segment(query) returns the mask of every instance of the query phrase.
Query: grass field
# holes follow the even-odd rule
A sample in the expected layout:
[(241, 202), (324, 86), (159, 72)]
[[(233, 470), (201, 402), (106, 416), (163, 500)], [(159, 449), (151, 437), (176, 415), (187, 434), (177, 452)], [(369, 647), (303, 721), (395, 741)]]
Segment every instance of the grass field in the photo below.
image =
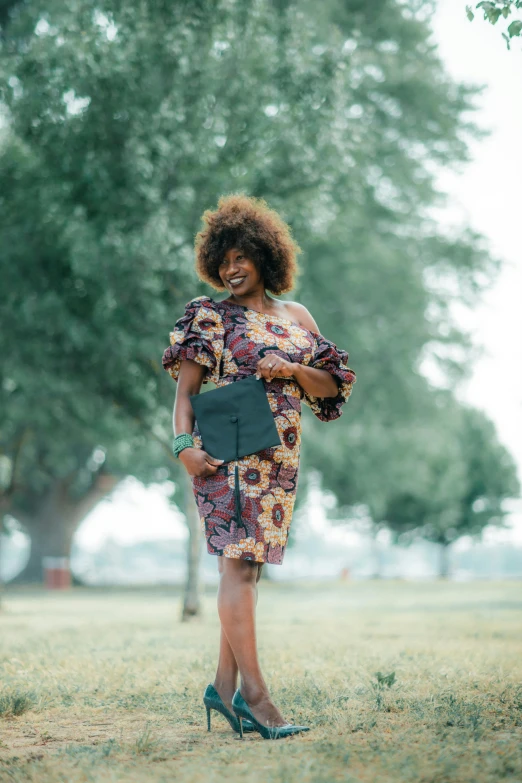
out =
[(206, 595), (204, 619), (187, 625), (179, 624), (179, 596), (172, 590), (117, 591), (75, 590), (66, 594), (10, 590), (0, 614), (0, 781), (44, 783), (98, 781), (140, 783), (212, 783), (216, 781), (259, 783), (386, 782), (445, 783), (522, 781), (522, 587), (521, 583), (427, 584), (368, 582), (286, 586), (262, 582), (258, 607), (260, 650), (267, 679), (287, 719), (311, 725), (309, 734), (271, 743), (254, 733), (241, 742), (215, 712), (213, 733), (207, 733), (201, 694), (213, 675), (218, 637), (214, 594)]

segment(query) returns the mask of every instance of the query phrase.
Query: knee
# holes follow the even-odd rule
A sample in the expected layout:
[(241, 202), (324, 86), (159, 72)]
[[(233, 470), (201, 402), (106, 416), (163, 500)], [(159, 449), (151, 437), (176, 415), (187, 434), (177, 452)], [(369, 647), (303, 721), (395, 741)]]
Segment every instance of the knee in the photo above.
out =
[(226, 577), (226, 580), (238, 584), (255, 586), (258, 579), (258, 564), (254, 562), (232, 558), (222, 557), (222, 561), (218, 568), (221, 578)]

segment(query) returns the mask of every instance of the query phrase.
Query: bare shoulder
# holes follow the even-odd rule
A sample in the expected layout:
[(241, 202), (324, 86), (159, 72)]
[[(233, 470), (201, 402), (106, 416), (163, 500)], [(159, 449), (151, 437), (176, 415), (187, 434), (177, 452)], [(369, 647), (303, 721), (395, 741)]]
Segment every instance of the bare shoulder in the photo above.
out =
[(285, 305), (290, 318), (304, 328), (315, 332), (319, 332), (318, 325), (309, 311), (305, 306), (297, 302), (293, 302), (285, 301)]

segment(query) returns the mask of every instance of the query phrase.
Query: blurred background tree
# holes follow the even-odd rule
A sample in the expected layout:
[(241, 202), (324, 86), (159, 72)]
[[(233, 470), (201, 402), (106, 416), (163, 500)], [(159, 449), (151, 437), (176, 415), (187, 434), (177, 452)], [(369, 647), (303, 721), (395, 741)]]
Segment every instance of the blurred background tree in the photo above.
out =
[(506, 497), (515, 497), (519, 491), (514, 460), (499, 442), (493, 426), (481, 411), (457, 404), (445, 394), (445, 406), (435, 419), (418, 423), (418, 430), (422, 437), (408, 445), (408, 458), (417, 462), (418, 468), (411, 471), (409, 489), (402, 481), (402, 490), (396, 494), (389, 493), (386, 508), (381, 520), (395, 535), (397, 541), (404, 543), (420, 537), (438, 544), (440, 549), (439, 573), (442, 578), (449, 575), (449, 546), (464, 535), (478, 537), (487, 525), (502, 526), (505, 513), (501, 500)]
[(515, 37), (520, 37), (522, 33), (522, 18), (514, 19), (512, 15), (522, 10), (522, 0), (497, 0), (489, 1), (483, 0), (474, 6), (466, 5), (466, 12), (469, 20), (473, 21), (476, 11), (482, 12), (484, 19), (494, 25), (500, 20), (505, 22), (505, 31), (501, 33), (509, 50), (511, 41)]
[[(169, 331), (189, 298), (207, 292), (193, 272), (193, 241), (203, 209), (214, 206), (220, 194), (239, 190), (265, 199), (287, 219), (305, 252), (296, 297), (312, 311), (323, 333), (348, 350), (359, 381), (342, 419), (325, 435), (311, 415), (305, 419), (301, 503), (306, 499), (306, 471), (316, 469), (345, 512), (356, 504), (366, 504), (377, 527), (390, 522), (386, 512), (405, 497), (417, 473), (430, 472), (422, 457), (425, 416), (441, 435), (432, 446), (434, 462), (452, 458), (460, 471), (460, 450), (446, 448), (444, 434), (453, 444), (452, 424), (437, 406), (438, 395), (419, 370), (427, 355), (437, 364), (451, 390), (468, 372), (476, 351), (468, 335), (453, 321), (453, 303), (473, 306), (499, 270), (480, 237), (471, 231), (443, 232), (431, 212), (445, 201), (436, 186), (436, 169), (467, 161), (467, 140), (481, 135), (469, 119), (478, 90), (455, 83), (446, 75), (431, 41), (424, 3), (380, 0), (369, 7), (358, 0), (325, 0), (320, 6), (310, 0), (204, 0), (172, 4), (52, 1), (45, 4), (8, 3), (1, 14), (1, 99), (4, 119), (0, 149), (2, 278), (0, 357), (2, 417), (2, 512), (18, 519), (31, 535), (32, 555), (22, 579), (41, 579), (42, 555), (68, 553), (74, 532), (89, 510), (127, 474), (147, 484), (171, 478), (182, 488), (179, 467), (170, 455), (171, 411), (175, 388), (160, 366)], [(186, 613), (197, 613), (198, 523), (189, 505), (184, 508), (192, 537)], [(496, 490), (496, 508), (513, 488), (512, 466), (505, 456)], [(415, 455), (396, 449), (401, 439)], [(454, 504), (454, 493), (439, 502)]]

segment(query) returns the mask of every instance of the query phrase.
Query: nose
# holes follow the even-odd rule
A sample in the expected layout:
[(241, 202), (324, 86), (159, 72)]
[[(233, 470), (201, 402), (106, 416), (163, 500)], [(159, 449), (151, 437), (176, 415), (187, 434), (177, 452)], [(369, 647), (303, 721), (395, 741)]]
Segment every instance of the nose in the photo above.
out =
[(228, 267), (226, 271), (229, 278), (231, 278), (240, 273), (240, 269), (239, 265), (235, 262), (231, 262), (230, 266)]

